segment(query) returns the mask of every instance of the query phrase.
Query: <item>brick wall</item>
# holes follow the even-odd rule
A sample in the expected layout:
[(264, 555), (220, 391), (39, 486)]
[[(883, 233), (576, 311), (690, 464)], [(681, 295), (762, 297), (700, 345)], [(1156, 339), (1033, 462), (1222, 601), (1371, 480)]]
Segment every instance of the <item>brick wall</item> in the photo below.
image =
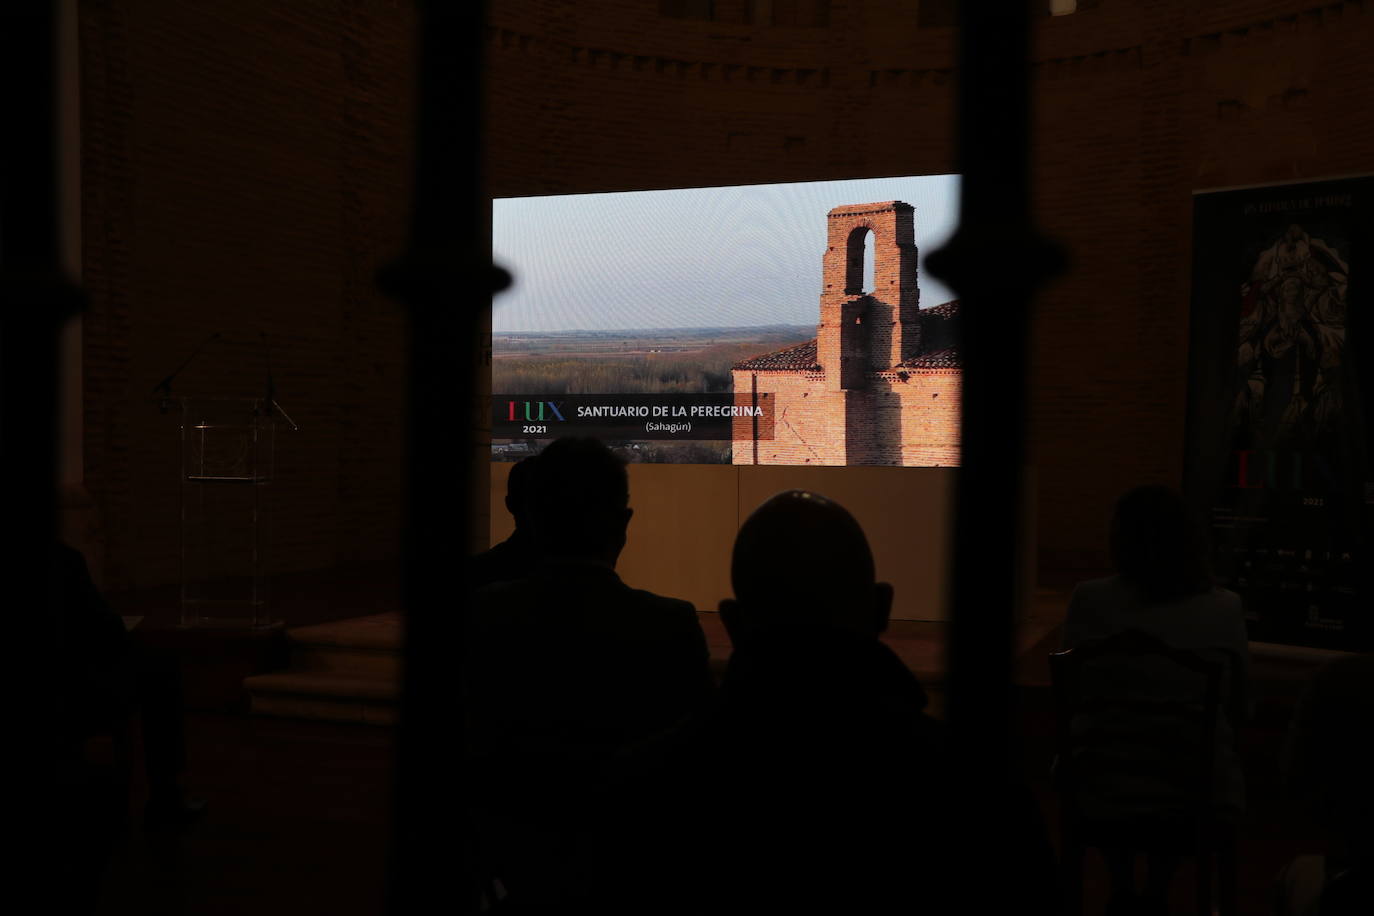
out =
[[(391, 0), (254, 0), (150, 5), (96, 0), (81, 4), (84, 270), (91, 301), (84, 341), (86, 481), (107, 526), (109, 585), (154, 583), (175, 577), (174, 441), (169, 423), (142, 395), (208, 332), (223, 329), (227, 342), (178, 387), (233, 390), (257, 384), (258, 329), (272, 333), (281, 398), (304, 428), (282, 448), (280, 561), (296, 569), (366, 561), (395, 553), (398, 522), (402, 325), (395, 307), (370, 289), (371, 271), (400, 247), (407, 204), (411, 7)], [(1374, 4), (1261, 0), (1105, 0), (1074, 15), (1041, 19), (1034, 50), (1036, 208), (1041, 225), (1073, 251), (1073, 269), (1045, 292), (1036, 308), (1029, 387), (1042, 561), (1050, 567), (1090, 566), (1102, 562), (1106, 515), (1120, 490), (1144, 480), (1177, 481), (1182, 470), (1191, 189), (1371, 171), (1374, 150), (1374, 60)], [(826, 28), (667, 19), (641, 0), (493, 0), (490, 21), (490, 122), (485, 133), (494, 197), (952, 172), (954, 31), (917, 27), (919, 9), (907, 0), (831, 0)]]
[[(840, 365), (854, 349), (857, 372), (887, 369), (916, 354), (919, 347), (917, 252), (914, 239), (914, 208), (900, 201), (839, 206), (827, 213), (827, 246), (824, 254), (818, 344), (822, 366)], [(862, 289), (864, 252), (869, 245), (873, 252), (872, 289)], [(846, 316), (844, 307), (863, 293), (862, 314)], [(850, 346), (845, 337), (862, 330), (862, 341)], [(833, 385), (851, 387), (842, 383), (843, 370), (831, 380)]]
[(931, 369), (881, 373), (880, 378), (887, 388), (887, 409), (899, 412), (897, 441), (901, 443), (900, 454), (893, 460), (882, 460), (875, 463), (911, 466), (958, 466), (960, 458), (960, 423), (961, 369)]
[(833, 391), (824, 372), (734, 370), (735, 391), (757, 391), (774, 395), (775, 413), (772, 439), (756, 443), (736, 441), (733, 452), (734, 464), (937, 466), (956, 466), (959, 462), (959, 403), (961, 376), (958, 369), (892, 371), (868, 374), (863, 388)]
[(827, 389), (824, 373), (800, 371), (752, 371), (734, 370), (734, 391), (750, 391), (755, 383), (760, 393), (773, 393), (776, 407), (772, 440), (759, 440), (756, 455), (754, 443), (735, 442), (733, 449), (733, 463), (738, 464), (770, 464), (842, 466), (848, 463), (844, 436), (845, 392)]
[[(1192, 189), (1370, 171), (1374, 162), (1374, 122), (1359, 115), (1374, 102), (1374, 4), (1216, 0), (1103, 1), (1073, 15), (1041, 19), (1033, 48), (1035, 207), (1042, 227), (1072, 250), (1073, 268), (1044, 293), (1036, 307), (1029, 384), (1042, 565), (1053, 569), (1103, 565), (1106, 522), (1113, 499), (1127, 486), (1146, 481), (1179, 482), (1182, 470)], [(827, 30), (662, 19), (647, 3), (495, 0), (491, 16), (492, 176), (496, 196), (952, 172), (954, 32), (948, 28), (918, 28), (913, 4), (899, 0), (833, 0)]]
[[(959, 464), (960, 421), (958, 369), (929, 371), (898, 368), (922, 351), (913, 207), (898, 200), (838, 206), (827, 213), (827, 244), (823, 257), (816, 359), (820, 371), (737, 368), (733, 371), (734, 391), (771, 395), (775, 412), (773, 440), (741, 441), (737, 435), (747, 427), (737, 425), (734, 464), (810, 464), (856, 466), (949, 466)], [(870, 289), (864, 289), (864, 252), (872, 244), (875, 264)]]

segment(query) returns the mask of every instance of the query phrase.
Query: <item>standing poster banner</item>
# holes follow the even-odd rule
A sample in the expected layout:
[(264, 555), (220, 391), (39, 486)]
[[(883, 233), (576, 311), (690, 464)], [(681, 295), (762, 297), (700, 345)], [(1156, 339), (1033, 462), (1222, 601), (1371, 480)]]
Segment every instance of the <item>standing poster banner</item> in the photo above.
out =
[(1374, 380), (1374, 176), (1196, 193), (1194, 199), (1190, 372), (1185, 492), (1210, 522), (1214, 567), (1220, 583), (1244, 598), (1251, 640), (1343, 649), (1368, 648), (1374, 628), (1374, 542), (1374, 482), (1367, 420)]

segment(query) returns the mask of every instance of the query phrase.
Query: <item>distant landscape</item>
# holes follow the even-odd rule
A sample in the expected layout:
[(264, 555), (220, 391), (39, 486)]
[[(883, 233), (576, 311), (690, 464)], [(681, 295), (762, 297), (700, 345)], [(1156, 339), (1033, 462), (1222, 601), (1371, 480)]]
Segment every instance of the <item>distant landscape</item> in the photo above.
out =
[(815, 325), (778, 325), (747, 328), (703, 328), (695, 329), (493, 333), (492, 391), (496, 394), (708, 393), (732, 391), (731, 366), (741, 360), (810, 340), (816, 333)]
[[(543, 333), (493, 332), (492, 392), (497, 395), (720, 393), (732, 391), (731, 367), (738, 361), (808, 341), (817, 335), (815, 325), (776, 325), (744, 328), (709, 328), (654, 330), (578, 331)], [(650, 463), (731, 463), (731, 442), (628, 441), (607, 443), (627, 461)], [(541, 442), (497, 439), (493, 444), (493, 459), (512, 461), (538, 451)]]

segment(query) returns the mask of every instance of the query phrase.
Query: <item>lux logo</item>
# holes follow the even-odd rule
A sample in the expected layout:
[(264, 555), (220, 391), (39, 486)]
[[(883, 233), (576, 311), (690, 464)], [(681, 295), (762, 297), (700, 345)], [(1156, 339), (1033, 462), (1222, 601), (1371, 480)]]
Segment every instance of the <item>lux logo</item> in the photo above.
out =
[[(543, 422), (550, 420), (566, 421), (559, 408), (559, 403), (550, 401), (518, 402), (512, 400), (508, 402), (508, 421), (516, 422), (522, 419), (529, 422)], [(519, 409), (517, 405), (523, 405), (523, 417), (518, 415)]]

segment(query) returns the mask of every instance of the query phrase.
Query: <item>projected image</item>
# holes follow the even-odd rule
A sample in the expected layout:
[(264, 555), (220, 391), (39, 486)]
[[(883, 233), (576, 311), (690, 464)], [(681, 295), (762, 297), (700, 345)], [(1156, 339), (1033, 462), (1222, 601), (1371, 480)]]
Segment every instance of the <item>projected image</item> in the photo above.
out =
[(516, 285), (497, 300), (492, 317), (493, 459), (516, 461), (562, 435), (595, 435), (630, 461), (652, 462), (814, 465), (953, 466), (959, 461), (960, 360), (957, 339), (959, 305), (946, 288), (921, 270), (921, 258), (941, 245), (957, 223), (957, 175), (495, 200), (492, 244), (496, 260), (513, 271)]

